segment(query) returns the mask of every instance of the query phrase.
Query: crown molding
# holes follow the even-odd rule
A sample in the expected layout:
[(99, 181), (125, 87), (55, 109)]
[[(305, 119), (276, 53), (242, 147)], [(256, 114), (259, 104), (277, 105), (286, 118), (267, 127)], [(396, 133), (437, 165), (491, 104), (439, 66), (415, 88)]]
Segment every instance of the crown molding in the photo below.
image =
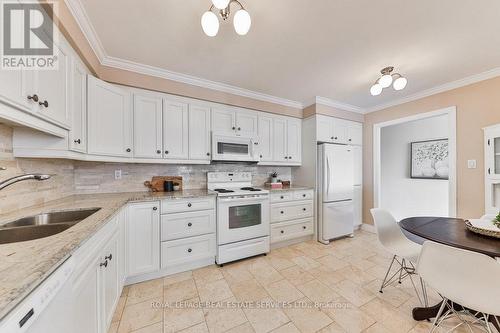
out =
[(341, 102), (327, 98), (319, 96), (316, 96), (311, 104), (319, 104), (343, 110), (344, 111), (348, 111), (356, 113), (362, 114), (366, 113), (365, 110), (357, 106)]
[(64, 0), (69, 10), (75, 19), (80, 29), (83, 33), (100, 62), (102, 63), (103, 60), (107, 55), (101, 42), (93, 26), (90, 22), (90, 20), (80, 0)]
[(477, 74), (473, 75), (454, 81), (447, 83), (428, 89), (424, 90), (408, 96), (372, 107), (367, 109), (365, 113), (369, 113), (382, 110), (391, 107), (403, 104), (430, 96), (462, 87), (482, 81), (496, 77), (500, 76), (500, 67)]
[(125, 70), (146, 75), (152, 76), (205, 88), (241, 96), (285, 106), (299, 109), (303, 109), (304, 107), (303, 103), (249, 90), (230, 85), (209, 80), (156, 67), (114, 57), (107, 56), (102, 60), (102, 65)]

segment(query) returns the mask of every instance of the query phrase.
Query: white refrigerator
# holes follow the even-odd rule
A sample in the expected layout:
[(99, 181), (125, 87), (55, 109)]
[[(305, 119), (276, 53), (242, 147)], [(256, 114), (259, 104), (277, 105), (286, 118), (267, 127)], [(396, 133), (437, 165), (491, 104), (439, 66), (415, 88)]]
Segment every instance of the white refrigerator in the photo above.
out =
[(325, 143), (318, 146), (318, 227), (318, 241), (328, 244), (330, 240), (341, 237), (352, 235), (354, 230), (354, 206), (353, 202), (354, 182), (354, 156), (352, 146), (329, 144)]

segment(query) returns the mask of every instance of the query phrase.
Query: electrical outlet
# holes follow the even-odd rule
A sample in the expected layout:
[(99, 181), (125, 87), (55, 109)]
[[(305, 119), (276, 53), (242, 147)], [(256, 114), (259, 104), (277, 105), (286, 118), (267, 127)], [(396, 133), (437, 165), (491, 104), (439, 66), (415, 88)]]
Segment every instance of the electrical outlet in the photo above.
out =
[(123, 179), (122, 178), (122, 171), (120, 170), (115, 170), (115, 180)]
[(475, 169), (477, 166), (476, 160), (468, 160), (467, 163), (468, 168), (471, 169)]

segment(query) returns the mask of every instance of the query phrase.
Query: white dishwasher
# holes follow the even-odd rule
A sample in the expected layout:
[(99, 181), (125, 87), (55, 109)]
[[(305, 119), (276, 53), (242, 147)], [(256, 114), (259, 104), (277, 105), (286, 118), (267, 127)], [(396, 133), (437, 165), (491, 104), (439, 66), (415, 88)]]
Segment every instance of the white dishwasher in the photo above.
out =
[(31, 293), (13, 310), (0, 322), (0, 332), (5, 333), (43, 333), (47, 332), (54, 333), (64, 333), (71, 332), (72, 319), (71, 288), (70, 277), (74, 268), (74, 262), (71, 256), (39, 286)]

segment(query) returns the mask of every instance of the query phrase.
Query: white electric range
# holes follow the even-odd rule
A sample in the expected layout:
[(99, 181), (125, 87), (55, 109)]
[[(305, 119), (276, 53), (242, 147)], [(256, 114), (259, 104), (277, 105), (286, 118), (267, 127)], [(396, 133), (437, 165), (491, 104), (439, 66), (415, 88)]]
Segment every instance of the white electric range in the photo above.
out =
[(252, 176), (250, 172), (207, 172), (208, 190), (217, 192), (217, 248), (216, 263), (220, 265), (229, 262), (270, 252), (270, 236), (269, 190), (252, 187)]

